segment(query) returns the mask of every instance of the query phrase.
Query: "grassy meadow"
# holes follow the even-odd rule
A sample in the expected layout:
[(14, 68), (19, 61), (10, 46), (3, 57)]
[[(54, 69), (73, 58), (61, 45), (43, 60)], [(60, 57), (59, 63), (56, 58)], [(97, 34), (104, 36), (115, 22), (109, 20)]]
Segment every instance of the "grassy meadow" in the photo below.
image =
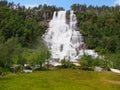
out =
[(5, 76), (1, 77), (0, 78), (0, 90), (120, 90), (120, 74), (113, 73), (111, 72), (102, 72), (84, 71), (79, 70), (65, 69), (56, 69), (58, 70), (42, 71), (38, 71), (31, 73), (13, 74), (9, 74)]

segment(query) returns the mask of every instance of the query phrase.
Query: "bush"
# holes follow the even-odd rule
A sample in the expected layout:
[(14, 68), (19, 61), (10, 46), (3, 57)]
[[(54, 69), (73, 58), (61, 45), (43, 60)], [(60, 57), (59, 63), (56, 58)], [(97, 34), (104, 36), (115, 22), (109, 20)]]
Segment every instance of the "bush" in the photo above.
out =
[(39, 65), (41, 69), (42, 68), (43, 68), (46, 62), (48, 63), (49, 62), (48, 58), (49, 59), (51, 55), (48, 49), (47, 48), (43, 49), (45, 48), (41, 49), (40, 51), (36, 50), (33, 52), (32, 53), (30, 57), (29, 56), (30, 60), (30, 63), (32, 66)]
[[(61, 68), (68, 68), (75, 69), (76, 67), (73, 63), (68, 60), (64, 59), (62, 60), (61, 61), (61, 65), (62, 63)], [(61, 67), (59, 66), (58, 66), (59, 68)]]
[(3, 76), (7, 74), (7, 70), (1, 67), (0, 68), (0, 76)]
[(94, 71), (94, 67), (82, 67), (81, 69), (83, 70)]
[(21, 65), (16, 65), (12, 67), (11, 66), (10, 71), (13, 73), (19, 73), (23, 71), (23, 66)]
[(103, 60), (99, 58), (95, 58), (89, 55), (84, 55), (80, 60), (80, 65), (81, 69), (86, 70), (93, 71), (95, 66), (98, 66), (103, 67)]

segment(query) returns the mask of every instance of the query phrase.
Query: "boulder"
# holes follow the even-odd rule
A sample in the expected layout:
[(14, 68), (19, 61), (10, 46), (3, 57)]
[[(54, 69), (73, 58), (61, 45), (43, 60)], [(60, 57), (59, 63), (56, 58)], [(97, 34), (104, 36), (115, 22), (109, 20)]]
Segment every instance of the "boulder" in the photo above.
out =
[(104, 70), (104, 69), (98, 66), (95, 66), (94, 69), (94, 71), (101, 72), (105, 71)]

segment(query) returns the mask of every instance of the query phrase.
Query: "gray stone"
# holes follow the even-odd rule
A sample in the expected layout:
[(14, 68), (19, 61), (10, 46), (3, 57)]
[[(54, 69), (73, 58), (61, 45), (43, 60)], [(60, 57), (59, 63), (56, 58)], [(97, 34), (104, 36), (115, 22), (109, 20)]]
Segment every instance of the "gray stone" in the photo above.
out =
[(94, 71), (100, 72), (104, 71), (104, 69), (98, 66), (95, 66), (94, 69)]

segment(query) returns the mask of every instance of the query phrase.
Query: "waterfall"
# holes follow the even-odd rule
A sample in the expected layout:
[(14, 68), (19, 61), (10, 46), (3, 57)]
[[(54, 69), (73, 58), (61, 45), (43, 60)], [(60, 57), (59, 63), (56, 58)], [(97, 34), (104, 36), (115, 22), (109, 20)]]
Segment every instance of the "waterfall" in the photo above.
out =
[(77, 21), (76, 16), (73, 11), (70, 11), (70, 16), (69, 16), (70, 18), (69, 23), (70, 24), (66, 23), (66, 11), (57, 11), (59, 12), (54, 12), (53, 17), (49, 24), (49, 28), (47, 29), (45, 34), (43, 35), (43, 39), (48, 47), (52, 55), (51, 58), (53, 59), (51, 60), (53, 65), (56, 65), (56, 63), (60, 63), (61, 60), (65, 58), (68, 59), (72, 62), (78, 62), (78, 60), (83, 54), (84, 56), (84, 52), (85, 53), (89, 55), (96, 56), (98, 55), (92, 50), (85, 50), (84, 48), (84, 44), (82, 36), (80, 32), (78, 31), (77, 30), (77, 25), (76, 27)]

